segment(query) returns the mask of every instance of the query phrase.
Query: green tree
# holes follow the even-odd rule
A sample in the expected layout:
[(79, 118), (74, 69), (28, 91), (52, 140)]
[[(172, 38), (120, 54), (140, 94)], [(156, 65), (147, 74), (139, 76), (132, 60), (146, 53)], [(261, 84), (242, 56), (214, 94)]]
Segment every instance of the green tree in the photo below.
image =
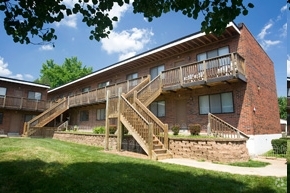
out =
[(40, 78), (36, 80), (35, 81), (35, 82), (49, 85), (52, 88), (54, 88), (62, 85), (77, 79), (86, 75), (90, 73), (92, 73), (92, 67), (82, 67), (82, 62), (78, 61), (77, 57), (73, 57), (69, 59), (66, 58), (63, 64), (64, 65), (61, 65), (55, 64), (53, 60), (47, 60), (46, 63), (42, 64), (42, 68), (40, 72)]
[[(84, 0), (74, 1), (74, 6), (69, 6), (65, 0), (43, 0), (39, 1), (33, 0), (0, 0), (0, 11), (4, 12), (4, 27), (8, 35), (12, 36), (14, 42), (30, 44), (32, 38), (38, 37), (42, 43), (51, 42), (57, 38), (54, 28), (50, 27), (53, 23), (62, 21), (65, 16), (69, 16), (73, 14), (77, 14), (82, 16), (82, 22), (86, 23), (88, 27), (92, 27), (90, 38), (91, 40), (95, 39), (98, 41), (102, 38), (107, 37), (110, 32), (113, 28), (112, 22), (119, 19), (115, 16), (110, 16), (108, 13), (115, 4), (122, 6), (125, 4), (130, 4), (130, 0)], [(162, 16), (162, 14), (172, 11), (181, 12), (186, 16), (196, 19), (201, 15), (204, 19), (201, 24), (201, 30), (207, 33), (212, 32), (219, 34), (223, 32), (227, 24), (241, 14), (248, 15), (248, 8), (252, 8), (255, 6), (252, 3), (244, 4), (243, 0), (155, 0), (134, 0), (132, 4), (133, 9), (133, 13), (139, 13), (144, 15), (150, 22), (155, 18)]]
[(278, 97), (278, 101), (279, 107), (280, 117), (281, 119), (285, 119), (286, 121), (287, 117), (287, 97)]

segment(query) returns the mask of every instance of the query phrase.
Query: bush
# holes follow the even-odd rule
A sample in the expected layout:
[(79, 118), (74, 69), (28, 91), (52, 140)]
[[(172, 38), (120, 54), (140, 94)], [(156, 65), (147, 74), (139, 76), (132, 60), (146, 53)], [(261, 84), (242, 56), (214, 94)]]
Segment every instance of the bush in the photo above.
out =
[(192, 135), (199, 135), (199, 134), (201, 130), (201, 125), (199, 124), (189, 124), (188, 128), (189, 126), (189, 130), (191, 134)]
[(284, 138), (285, 139), (281, 138), (283, 139), (273, 139), (271, 142), (273, 149), (274, 154), (286, 154), (287, 146), (287, 140)]
[(109, 128), (109, 133), (111, 134), (115, 134), (115, 133), (117, 130), (117, 126), (115, 125), (110, 125)]
[(99, 127), (95, 127), (93, 130), (93, 133), (100, 134), (105, 134), (105, 127), (103, 126), (97, 126)]
[(173, 135), (178, 135), (178, 134), (180, 130), (180, 125), (176, 124), (172, 126), (171, 130), (173, 131)]

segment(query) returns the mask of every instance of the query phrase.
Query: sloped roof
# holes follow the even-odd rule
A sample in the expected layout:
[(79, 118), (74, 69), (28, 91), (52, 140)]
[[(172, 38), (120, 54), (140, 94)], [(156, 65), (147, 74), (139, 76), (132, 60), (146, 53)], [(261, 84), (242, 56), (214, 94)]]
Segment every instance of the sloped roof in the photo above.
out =
[(129, 68), (133, 68), (142, 64), (156, 61), (173, 55), (182, 53), (183, 52), (210, 44), (210, 43), (222, 40), (240, 34), (240, 31), (234, 22), (230, 22), (222, 35), (218, 36), (211, 34), (206, 34), (200, 31), (181, 38), (150, 50), (142, 53), (135, 56), (119, 62), (98, 70), (90, 74), (78, 79), (58, 87), (50, 90), (47, 92), (50, 93), (56, 91), (67, 86), (72, 85), (81, 81), (95, 76), (118, 67), (118, 72)]
[(0, 81), (10, 82), (13, 83), (26, 85), (38, 87), (49, 89), (50, 87), (50, 86), (42, 84), (32, 82), (28, 81), (21, 80), (10, 78), (0, 76)]

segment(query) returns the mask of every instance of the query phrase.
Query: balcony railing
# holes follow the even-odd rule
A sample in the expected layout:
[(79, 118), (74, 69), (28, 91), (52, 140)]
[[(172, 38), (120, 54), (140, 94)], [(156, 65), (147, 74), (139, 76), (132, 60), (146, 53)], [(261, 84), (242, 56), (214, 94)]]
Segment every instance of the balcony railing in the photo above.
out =
[(170, 69), (165, 71), (161, 74), (162, 80), (162, 88), (171, 87), (187, 87), (193, 85), (200, 85), (210, 81), (218, 81), (225, 78), (231, 78), (236, 77), (238, 73), (245, 76), (245, 70), (244, 59), (237, 53), (232, 53), (225, 55), (221, 56), (198, 62), (188, 64), (178, 67)]
[(118, 96), (118, 89), (121, 88), (123, 93), (127, 93), (129, 91), (137, 85), (142, 81), (144, 77), (134, 79), (125, 81), (114, 84), (101, 88), (95, 89), (85, 93), (81, 93), (71, 96), (69, 96), (69, 106), (71, 107), (84, 105), (88, 104), (92, 104), (104, 101), (106, 100), (106, 95), (107, 91), (110, 91), (110, 97), (114, 97)]
[(1, 96), (0, 99), (0, 108), (15, 109), (21, 110), (38, 111), (43, 111), (47, 109), (49, 106), (51, 104), (43, 100), (39, 100), (29, 99), (21, 97), (7, 96)]

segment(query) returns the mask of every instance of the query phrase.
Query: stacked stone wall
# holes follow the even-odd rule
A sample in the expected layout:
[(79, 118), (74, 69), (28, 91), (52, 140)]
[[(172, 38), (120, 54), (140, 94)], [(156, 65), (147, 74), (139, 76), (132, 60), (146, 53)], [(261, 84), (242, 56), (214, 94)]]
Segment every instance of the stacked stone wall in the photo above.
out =
[(233, 162), (248, 161), (250, 157), (248, 151), (246, 147), (246, 139), (191, 139), (169, 138), (169, 146), (170, 150), (175, 158), (186, 158), (203, 161), (207, 161), (227, 163)]

